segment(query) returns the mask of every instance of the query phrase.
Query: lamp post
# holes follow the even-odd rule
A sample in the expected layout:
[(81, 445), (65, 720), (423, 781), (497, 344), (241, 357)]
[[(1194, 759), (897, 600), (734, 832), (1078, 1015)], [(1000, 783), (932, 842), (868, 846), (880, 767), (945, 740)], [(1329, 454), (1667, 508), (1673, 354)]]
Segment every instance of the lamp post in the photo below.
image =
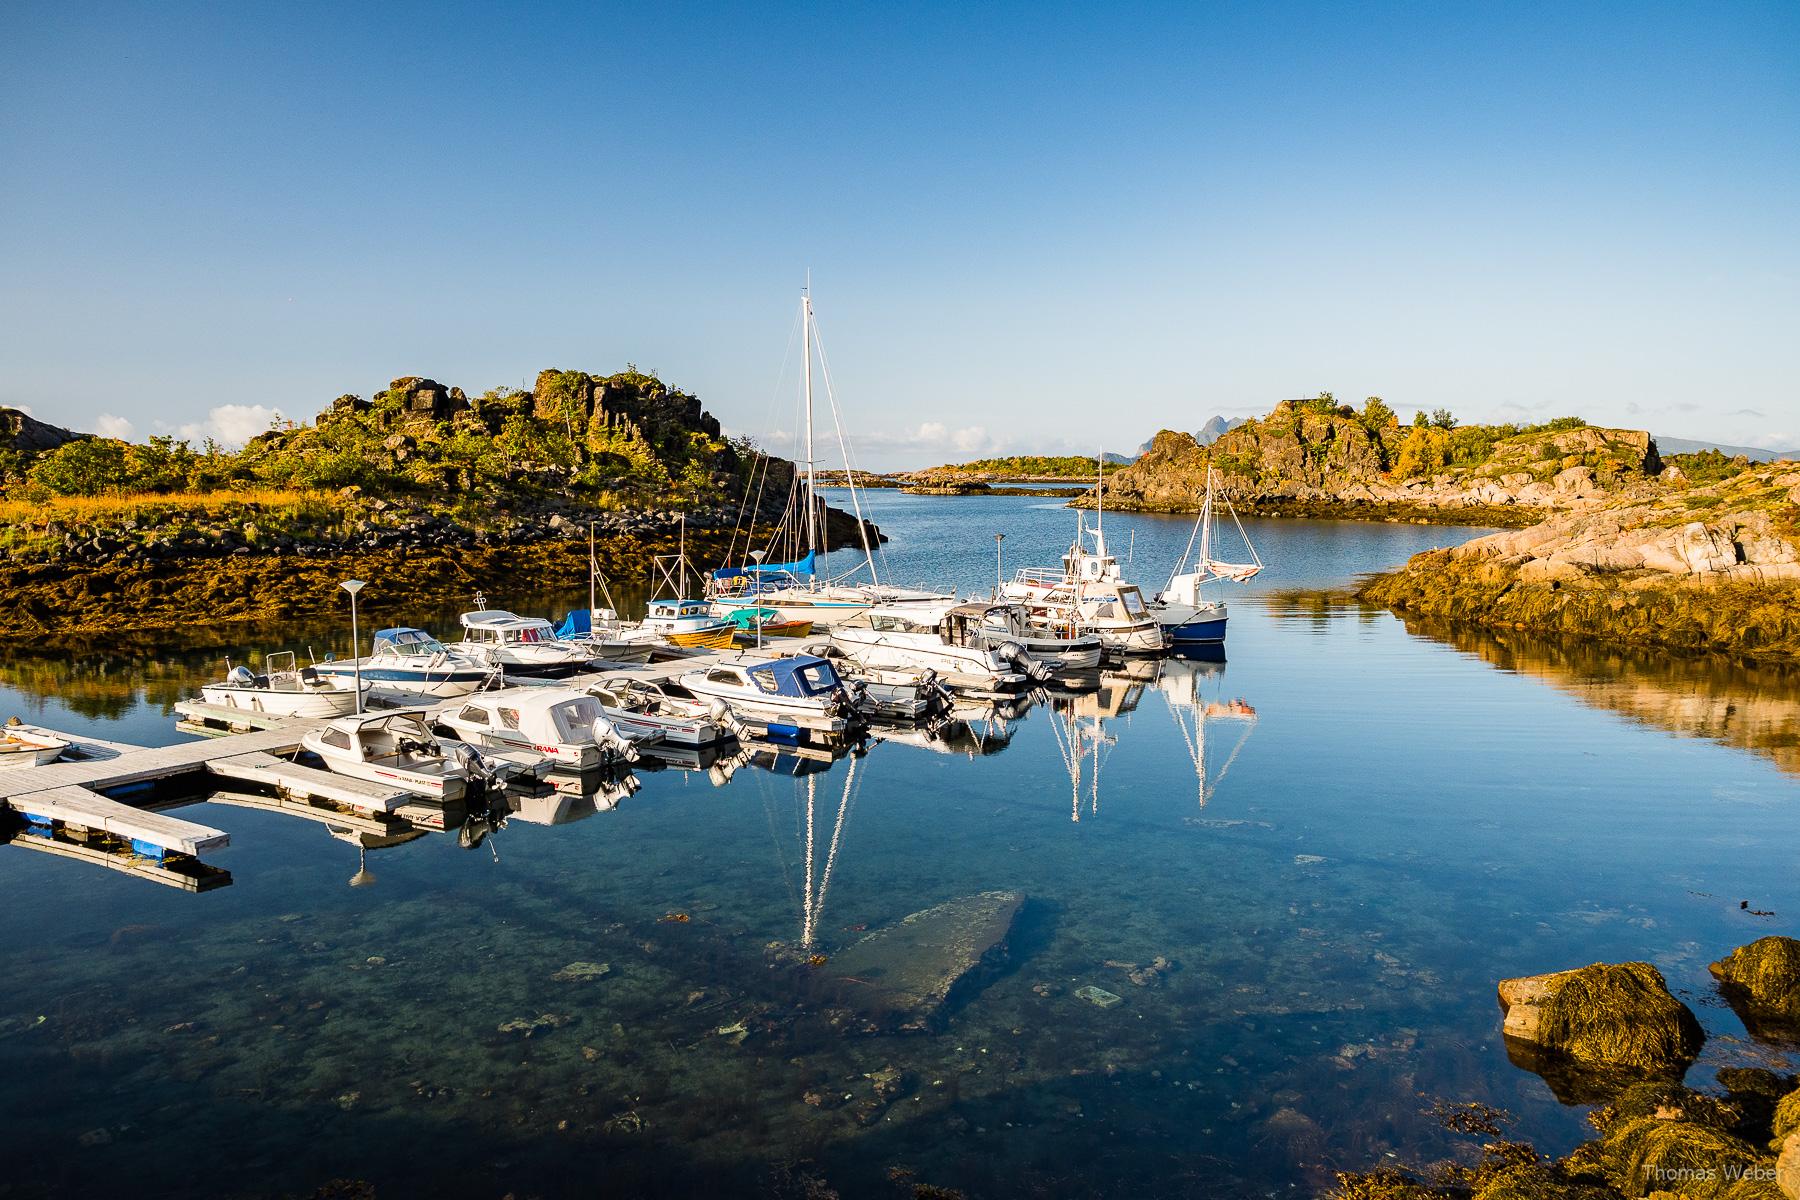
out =
[(363, 696), (360, 671), (360, 643), (357, 602), (358, 593), (366, 586), (365, 581), (353, 579), (341, 582), (342, 589), (349, 593), (352, 608), (353, 664), (356, 693), (356, 713), (360, 716), (363, 712)]
[(997, 531), (994, 536), (996, 544), (996, 587), (994, 595), (995, 601), (999, 600), (1003, 586), (1003, 571), (1001, 545), (1007, 535)]
[[(753, 618), (756, 623), (756, 648), (760, 654), (762, 646), (762, 621), (760, 617), (760, 601), (752, 608)], [(765, 551), (757, 550), (750, 550), (749, 555), (759, 568), (765, 555)], [(755, 594), (760, 596), (760, 574), (755, 581), (758, 586)]]

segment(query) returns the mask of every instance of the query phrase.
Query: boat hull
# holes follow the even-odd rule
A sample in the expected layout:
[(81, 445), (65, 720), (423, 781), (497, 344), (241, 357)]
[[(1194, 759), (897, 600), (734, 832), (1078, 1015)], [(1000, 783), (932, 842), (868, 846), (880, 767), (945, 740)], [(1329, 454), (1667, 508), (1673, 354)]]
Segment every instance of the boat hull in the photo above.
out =
[(1225, 641), (1228, 616), (1224, 607), (1200, 607), (1184, 605), (1173, 605), (1154, 611), (1158, 622), (1172, 644), (1179, 646), (1221, 643)]
[(463, 799), (466, 793), (467, 780), (459, 774), (438, 775), (393, 768), (336, 754), (318, 738), (316, 733), (309, 733), (302, 740), (303, 745), (317, 755), (331, 771), (348, 777), (400, 788), (430, 800), (448, 802)]
[[(416, 694), (445, 698), (454, 698), (470, 694), (484, 685), (492, 675), (488, 669), (454, 668), (432, 670), (426, 669), (411, 670), (393, 666), (365, 666), (360, 673), (364, 685), (386, 686)], [(355, 671), (348, 662), (316, 665), (315, 671), (342, 679), (354, 678)]]
[(325, 718), (348, 715), (356, 709), (357, 693), (353, 687), (346, 689), (321, 689), (305, 692), (293, 692), (225, 685), (209, 685), (202, 688), (202, 697), (205, 702), (216, 706), (285, 717)]

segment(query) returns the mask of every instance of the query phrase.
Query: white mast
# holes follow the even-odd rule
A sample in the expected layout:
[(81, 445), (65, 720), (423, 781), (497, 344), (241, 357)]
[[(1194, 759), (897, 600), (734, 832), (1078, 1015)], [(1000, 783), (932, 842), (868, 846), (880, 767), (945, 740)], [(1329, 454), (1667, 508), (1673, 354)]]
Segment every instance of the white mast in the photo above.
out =
[(803, 380), (806, 466), (806, 530), (807, 548), (809, 552), (817, 550), (815, 465), (814, 456), (811, 312), (809, 291), (803, 292), (802, 305)]
[(1210, 545), (1213, 520), (1213, 472), (1210, 464), (1207, 469), (1207, 484), (1205, 498), (1203, 505), (1199, 567), (1203, 573), (1210, 562)]

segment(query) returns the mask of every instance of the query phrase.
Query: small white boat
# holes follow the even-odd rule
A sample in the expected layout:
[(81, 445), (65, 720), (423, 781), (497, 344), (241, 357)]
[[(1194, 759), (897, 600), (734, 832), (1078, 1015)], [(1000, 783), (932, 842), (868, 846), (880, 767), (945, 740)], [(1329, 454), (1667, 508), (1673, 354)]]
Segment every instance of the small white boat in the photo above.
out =
[(1019, 645), (1033, 660), (1055, 671), (1091, 670), (1099, 666), (1104, 648), (1101, 637), (1072, 619), (1054, 620), (1033, 620), (1025, 606), (1012, 602), (964, 605), (968, 610), (980, 609), (980, 631), (989, 646), (996, 649), (1007, 644)]
[(654, 682), (621, 676), (605, 678), (587, 688), (587, 694), (596, 700), (608, 720), (627, 738), (661, 747), (701, 748), (742, 736), (746, 727), (721, 698), (699, 699), (670, 695)]
[(934, 608), (913, 605), (876, 608), (830, 629), (831, 642), (865, 669), (930, 669), (949, 687), (991, 691), (1016, 690), (1049, 675), (1017, 642), (997, 642), (982, 628), (989, 604), (975, 603)]
[[(1166, 587), (1151, 600), (1149, 608), (1173, 645), (1184, 646), (1224, 643), (1228, 616), (1224, 601), (1205, 599), (1200, 592), (1203, 584), (1215, 581), (1246, 582), (1264, 568), (1227, 495), (1224, 502), (1252, 560), (1249, 564), (1228, 562), (1213, 557), (1217, 544), (1214, 529), (1216, 517), (1214, 471), (1209, 465), (1203, 504), (1189, 543)], [(1198, 556), (1194, 555), (1196, 539), (1199, 545)]]
[(336, 660), (313, 664), (315, 672), (341, 679), (353, 679), (359, 674), (363, 683), (390, 687), (415, 694), (447, 698), (465, 695), (488, 683), (497, 673), (485, 663), (451, 651), (426, 632), (409, 626), (380, 630), (374, 637), (373, 653), (360, 659)]
[(586, 670), (593, 655), (584, 645), (558, 638), (550, 621), (540, 618), (522, 617), (509, 611), (485, 609), (461, 614), (459, 621), (464, 631), (462, 640), (448, 646), (450, 650), (481, 662), (507, 675), (541, 677), (562, 677)]
[(14, 721), (0, 727), (0, 769), (40, 766), (55, 762), (70, 746), (67, 741), (21, 725)]
[(473, 694), (459, 706), (441, 712), (436, 721), (451, 739), (468, 742), (481, 751), (522, 752), (547, 757), (555, 767), (583, 770), (636, 761), (639, 751), (606, 714), (599, 700), (584, 692), (562, 687), (533, 686)]
[[(354, 677), (324, 673), (312, 666), (298, 667), (293, 652), (278, 652), (265, 655), (263, 673), (258, 673), (243, 665), (229, 666), (224, 681), (202, 686), (202, 698), (208, 704), (284, 717), (332, 717), (350, 713), (357, 707), (358, 691)], [(365, 677), (361, 688), (364, 695), (371, 689), (370, 681)]]
[(330, 770), (347, 776), (399, 787), (429, 799), (448, 801), (461, 799), (469, 789), (472, 767), (479, 766), (479, 756), (469, 756), (476, 761), (462, 762), (438, 741), (416, 712), (391, 712), (337, 718), (325, 726), (309, 731), (301, 738), (301, 746), (319, 756)]
[(949, 711), (956, 699), (932, 669), (883, 669), (863, 667), (848, 656), (843, 649), (826, 641), (806, 645), (794, 653), (811, 654), (828, 659), (848, 688), (858, 711), (866, 717), (890, 721), (915, 722), (925, 721)]
[(628, 628), (611, 608), (570, 610), (555, 631), (557, 639), (581, 648), (588, 657), (590, 667), (606, 664), (630, 664), (648, 662), (656, 643), (648, 638), (634, 638), (626, 636)]
[(675, 682), (699, 699), (719, 698), (739, 714), (775, 728), (804, 729), (840, 735), (861, 722), (850, 693), (828, 660), (806, 655), (767, 659), (745, 655), (679, 675)]

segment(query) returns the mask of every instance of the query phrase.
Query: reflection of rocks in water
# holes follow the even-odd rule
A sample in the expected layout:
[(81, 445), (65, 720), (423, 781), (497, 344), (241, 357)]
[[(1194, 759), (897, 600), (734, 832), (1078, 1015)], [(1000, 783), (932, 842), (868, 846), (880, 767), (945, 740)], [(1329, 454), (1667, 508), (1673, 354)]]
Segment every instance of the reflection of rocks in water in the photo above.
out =
[(835, 991), (835, 1002), (844, 1008), (848, 1026), (862, 1032), (918, 1032), (938, 1027), (951, 1009), (1003, 968), (1009, 957), (1008, 939), (1025, 897), (1019, 892), (993, 891), (949, 901), (911, 915), (856, 942), (834, 957), (821, 972), (821, 983)]
[(1675, 733), (1709, 739), (1766, 756), (1786, 771), (1800, 775), (1800, 668), (1770, 664), (1748, 666), (1723, 658), (1644, 652), (1575, 639), (1563, 640), (1515, 631), (1498, 631), (1459, 625), (1402, 613), (1408, 632), (1443, 642), (1500, 668), (1541, 679), (1587, 703)]

